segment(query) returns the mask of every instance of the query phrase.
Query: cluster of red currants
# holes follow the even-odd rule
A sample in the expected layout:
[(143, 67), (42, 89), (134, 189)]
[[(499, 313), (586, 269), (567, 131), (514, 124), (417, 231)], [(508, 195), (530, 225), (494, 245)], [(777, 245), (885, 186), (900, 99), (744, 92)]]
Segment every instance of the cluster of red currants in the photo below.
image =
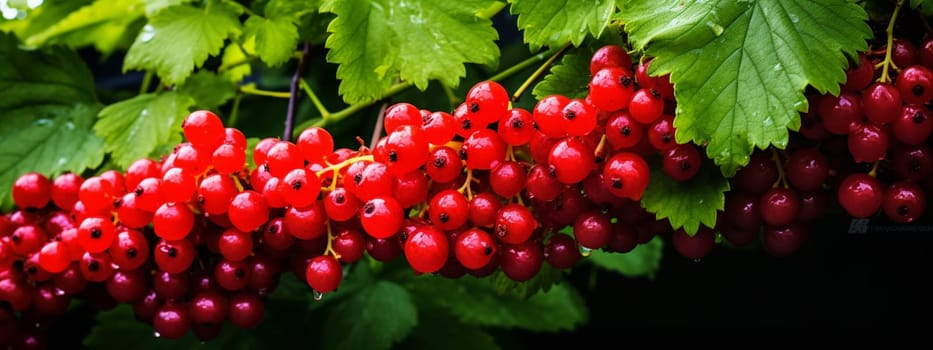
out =
[(838, 95), (813, 93), (808, 95), (810, 111), (802, 114), (800, 133), (794, 133), (786, 150), (759, 151), (752, 156), (749, 164), (738, 172), (732, 180), (734, 190), (728, 195), (719, 230), (732, 244), (743, 245), (752, 242), (761, 229), (765, 249), (775, 256), (786, 256), (797, 250), (808, 235), (807, 224), (821, 217), (830, 205), (838, 205), (852, 218), (869, 218), (881, 212), (892, 223), (911, 223), (925, 214), (926, 192), (933, 189), (933, 154), (930, 145), (933, 121), (929, 105), (933, 99), (933, 40), (927, 39), (920, 50), (909, 40), (894, 39), (891, 46), (861, 55), (847, 71), (847, 79)]
[[(469, 274), (480, 278), (499, 270), (514, 281), (526, 281), (537, 275), (545, 261), (557, 268), (570, 268), (593, 248), (626, 253), (659, 233), (672, 231), (666, 220), (657, 221), (637, 204), (650, 179), (645, 157), (661, 153), (665, 171), (674, 179), (685, 180), (695, 175), (702, 157), (694, 145), (677, 145), (673, 136), (673, 90), (668, 80), (646, 75), (647, 63), (634, 66), (628, 54), (618, 46), (605, 46), (592, 57), (590, 92), (585, 100), (553, 95), (538, 102), (533, 111), (512, 107), (506, 90), (496, 82), (486, 81), (474, 85), (454, 113), (424, 111), (406, 102), (393, 105), (385, 111), (383, 128), (389, 133), (372, 148), (337, 148), (329, 132), (316, 126), (302, 131), (295, 142), (266, 137), (253, 148), (254, 169), (247, 166), (247, 140), (239, 130), (225, 127), (211, 111), (193, 111), (181, 125), (186, 139), (162, 160), (139, 159), (122, 172), (111, 170), (86, 178), (70, 172), (51, 179), (39, 173), (26, 173), (16, 180), (11, 193), (18, 210), (0, 217), (0, 322), (29, 335), (29, 325), (18, 325), (14, 310), (24, 319), (53, 317), (65, 311), (72, 297), (88, 298), (104, 309), (120, 303), (131, 304), (138, 319), (152, 324), (157, 335), (177, 339), (190, 331), (203, 340), (216, 336), (225, 321), (242, 328), (256, 327), (264, 316), (263, 298), (277, 286), (281, 272), (290, 271), (310, 285), (317, 297), (337, 289), (343, 277), (343, 266), (367, 255), (378, 261), (391, 261), (403, 255), (414, 271), (454, 278)], [(572, 226), (572, 236), (558, 231)], [(5, 332), (0, 345), (11, 341)]]

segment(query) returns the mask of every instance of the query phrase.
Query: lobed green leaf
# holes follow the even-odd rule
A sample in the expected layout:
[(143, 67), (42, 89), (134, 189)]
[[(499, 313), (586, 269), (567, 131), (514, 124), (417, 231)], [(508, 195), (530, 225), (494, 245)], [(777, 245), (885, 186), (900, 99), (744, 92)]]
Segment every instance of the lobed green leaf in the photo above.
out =
[(656, 236), (647, 243), (637, 245), (633, 250), (626, 253), (617, 253), (607, 252), (600, 250), (594, 250), (586, 260), (591, 262), (596, 266), (606, 270), (615, 272), (627, 277), (646, 277), (653, 279), (660, 266), (660, 262), (663, 255), (663, 238)]
[(326, 42), (328, 62), (339, 64), (337, 76), (341, 81), (338, 91), (349, 104), (379, 98), (399, 79), (413, 82), (419, 89), (426, 90), (429, 80), (436, 79), (453, 88), (466, 73), (464, 63), (476, 63), (493, 65), (498, 61), (499, 51), (494, 41), (499, 37), (489, 19), (477, 17), (477, 13), (490, 7), (494, 2), (489, 0), (444, 1), (422, 0), (406, 1), (398, 0), (349, 0), (345, 1), (325, 1), (320, 10), (337, 15), (327, 28), (331, 34)]
[(423, 276), (409, 281), (405, 284), (420, 305), (429, 309), (440, 309), (450, 313), (466, 324), (470, 325), (525, 329), (530, 331), (549, 332), (574, 329), (578, 325), (585, 323), (588, 318), (588, 309), (577, 291), (567, 284), (555, 284), (546, 292), (539, 292), (526, 299), (513, 294), (500, 295), (493, 283), (485, 279), (479, 279), (468, 276), (455, 281), (434, 276)]
[(544, 46), (558, 47), (571, 43), (575, 46), (580, 46), (587, 36), (599, 37), (606, 28), (616, 7), (613, 0), (508, 0), (511, 4), (510, 11), (513, 15), (518, 15), (518, 27), (524, 31), (524, 40), (534, 52)]
[(738, 168), (748, 163), (752, 150), (773, 145), (783, 149), (788, 141), (788, 129), (797, 130), (800, 125), (799, 112), (809, 109), (803, 91), (809, 84), (821, 92), (838, 93), (848, 63), (846, 55), (853, 57), (867, 48), (866, 40), (872, 36), (866, 21), (868, 15), (858, 4), (847, 0), (783, 0), (688, 2), (677, 0), (636, 0), (626, 2), (621, 9), (626, 31), (635, 47), (654, 57), (649, 72), (654, 75), (670, 74), (678, 104), (675, 122), (677, 143), (708, 144), (707, 153), (727, 176), (732, 176)]
[(127, 100), (121, 101), (108, 106), (101, 110), (94, 131), (105, 140), (105, 151), (110, 152), (114, 163), (124, 168), (128, 166), (137, 159), (154, 156), (153, 152), (158, 149), (160, 145), (169, 144), (176, 144), (181, 142), (181, 124), (195, 102), (191, 97), (179, 92), (169, 92), (142, 94)]
[(716, 212), (723, 210), (725, 201), (725, 194), (730, 188), (729, 182), (708, 162), (703, 162), (700, 169), (695, 177), (687, 181), (677, 181), (667, 176), (659, 161), (652, 161), (649, 184), (641, 200), (641, 205), (649, 212), (654, 213), (659, 220), (667, 218), (674, 229), (683, 228), (688, 235), (692, 236), (698, 231), (701, 224), (710, 227), (714, 227), (716, 220)]
[(152, 16), (129, 49), (124, 64), (124, 71), (136, 69), (153, 71), (165, 82), (169, 84), (183, 83), (196, 67), (200, 67), (209, 56), (218, 55), (227, 37), (239, 35), (241, 31), (239, 18), (240, 8), (212, 0), (203, 9), (185, 5), (176, 5), (163, 9)]
[(74, 51), (61, 47), (46, 48), (33, 51), (19, 50), (18, 41), (10, 34), (0, 33), (0, 58), (4, 63), (0, 68), (0, 90), (5, 98), (0, 99), (0, 209), (9, 210), (13, 204), (10, 191), (15, 180), (24, 173), (34, 171), (52, 177), (66, 171), (80, 172), (88, 168), (97, 167), (102, 161), (103, 142), (91, 130), (97, 112), (101, 107), (96, 95), (90, 71)]
[(374, 283), (345, 298), (335, 306), (325, 324), (324, 334), (328, 334), (323, 340), (324, 347), (330, 349), (389, 349), (393, 344), (402, 340), (413, 330), (418, 323), (417, 309), (409, 293), (399, 285), (392, 282), (382, 280)]

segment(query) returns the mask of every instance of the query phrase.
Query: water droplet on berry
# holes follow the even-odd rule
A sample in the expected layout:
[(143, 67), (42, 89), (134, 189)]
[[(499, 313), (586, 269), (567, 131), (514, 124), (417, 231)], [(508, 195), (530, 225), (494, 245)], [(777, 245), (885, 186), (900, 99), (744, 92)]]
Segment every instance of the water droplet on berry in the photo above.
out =
[(55, 288), (54, 290), (54, 294), (58, 296), (62, 296), (66, 294), (67, 293), (63, 290), (59, 288)]
[(579, 251), (580, 249), (580, 254), (585, 257), (589, 256), (591, 254), (592, 250), (592, 249), (586, 247), (580, 246)]
[(313, 297), (315, 301), (319, 301), (323, 299), (323, 293), (316, 291), (312, 291), (313, 293)]
[(696, 263), (700, 263), (701, 262), (701, 258), (695, 258), (693, 261)]
[(157, 331), (154, 331), (153, 334), (154, 337), (157, 338), (161, 338), (161, 334)]

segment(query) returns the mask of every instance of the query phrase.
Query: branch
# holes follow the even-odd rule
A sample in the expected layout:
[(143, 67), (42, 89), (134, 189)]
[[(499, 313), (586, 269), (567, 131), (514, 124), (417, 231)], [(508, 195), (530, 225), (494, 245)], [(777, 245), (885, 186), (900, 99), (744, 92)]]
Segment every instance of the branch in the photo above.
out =
[(294, 126), (294, 122), (297, 102), (297, 97), (299, 90), (299, 86), (306, 63), (310, 55), (310, 46), (306, 41), (303, 45), (302, 55), (299, 59), (298, 65), (291, 81), (290, 88), (290, 94), (282, 140), (287, 141), (291, 140)]

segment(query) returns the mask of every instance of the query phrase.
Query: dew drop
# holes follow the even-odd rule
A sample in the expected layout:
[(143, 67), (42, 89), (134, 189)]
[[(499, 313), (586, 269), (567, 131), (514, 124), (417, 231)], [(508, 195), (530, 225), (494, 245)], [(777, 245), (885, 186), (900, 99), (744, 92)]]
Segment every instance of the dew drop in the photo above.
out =
[(700, 263), (701, 261), (701, 259), (700, 258), (696, 258), (692, 260), (696, 263)]
[(799, 17), (797, 15), (793, 14), (788, 14), (789, 17), (793, 23), (798, 23), (799, 21)]
[(41, 324), (38, 322), (37, 321), (34, 325), (34, 326), (36, 329), (40, 329), (41, 328)]
[(580, 246), (580, 249), (579, 249), (582, 256), (586, 257), (590, 255), (592, 251), (592, 249), (586, 247)]
[(67, 293), (63, 290), (59, 288), (55, 288), (54, 290), (54, 294), (58, 296), (62, 296), (66, 294)]
[(724, 28), (720, 25), (719, 24), (712, 21), (707, 21), (706, 24), (712, 31), (715, 36), (720, 36), (724, 30)]
[(319, 301), (323, 299), (323, 293), (316, 291), (312, 291), (313, 293), (313, 297), (315, 301)]
[(154, 337), (157, 338), (161, 338), (161, 334), (157, 331), (154, 331), (153, 334)]
[(155, 36), (156, 32), (155, 28), (150, 25), (147, 24), (143, 29), (140, 35), (139, 39), (143, 42), (148, 42), (152, 40)]
[(774, 71), (781, 71), (783, 68), (781, 63), (778, 63), (774, 65), (773, 68)]

